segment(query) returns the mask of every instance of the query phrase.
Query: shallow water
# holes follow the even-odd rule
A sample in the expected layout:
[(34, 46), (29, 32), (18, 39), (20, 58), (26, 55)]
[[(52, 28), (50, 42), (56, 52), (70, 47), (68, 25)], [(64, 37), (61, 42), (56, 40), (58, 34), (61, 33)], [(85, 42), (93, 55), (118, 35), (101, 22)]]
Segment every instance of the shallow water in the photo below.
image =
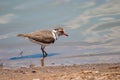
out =
[[(100, 63), (116, 63), (120, 62), (120, 53), (118, 52), (113, 52), (109, 50), (111, 49), (107, 48), (102, 48), (98, 46), (94, 47), (92, 45), (88, 47), (89, 46), (63, 46), (51, 45), (46, 48), (47, 53), (48, 51), (48, 55), (44, 60), (44, 66), (48, 66), (63, 65), (68, 65), (79, 64), (83, 64)], [(17, 48), (15, 50), (11, 50), (9, 53), (9, 50), (7, 54), (7, 51), (5, 54), (1, 54), (0, 64), (1, 63), (3, 63), (3, 66), (6, 67), (12, 68), (13, 67), (23, 67), (21, 66), (29, 67), (30, 64), (35, 64), (36, 66), (40, 66), (43, 64), (41, 63), (42, 57), (42, 52), (41, 54), (39, 46), (34, 45), (31, 45), (27, 46), (21, 49)]]

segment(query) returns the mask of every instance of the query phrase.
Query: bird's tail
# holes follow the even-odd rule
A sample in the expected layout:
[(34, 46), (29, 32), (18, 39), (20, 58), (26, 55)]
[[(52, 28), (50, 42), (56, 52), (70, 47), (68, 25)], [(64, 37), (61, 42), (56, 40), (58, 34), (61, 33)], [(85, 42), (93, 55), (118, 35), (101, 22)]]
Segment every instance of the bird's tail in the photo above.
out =
[(17, 36), (20, 37), (27, 38), (30, 37), (26, 34), (18, 34)]

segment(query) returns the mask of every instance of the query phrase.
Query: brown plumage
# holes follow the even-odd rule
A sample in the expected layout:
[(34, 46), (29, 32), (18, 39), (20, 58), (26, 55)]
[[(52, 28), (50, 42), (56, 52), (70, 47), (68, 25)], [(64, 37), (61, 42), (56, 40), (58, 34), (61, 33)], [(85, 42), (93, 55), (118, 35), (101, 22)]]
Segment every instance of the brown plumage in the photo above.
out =
[(18, 34), (19, 37), (27, 38), (31, 40), (34, 40), (41, 43), (41, 42), (45, 44), (45, 43), (49, 44), (47, 43), (54, 43), (54, 41), (55, 41), (51, 32), (52, 31), (44, 30), (38, 30), (40, 31), (31, 32), (33, 33), (23, 34)]
[(41, 45), (41, 49), (43, 54), (43, 57), (46, 57), (47, 55), (46, 51), (44, 49), (46, 46), (50, 44), (55, 42), (55, 39), (56, 41), (58, 37), (63, 35), (68, 36), (64, 31), (63, 28), (59, 27), (58, 27), (53, 30), (52, 31), (48, 30), (40, 30), (26, 34), (19, 34), (16, 36), (21, 37), (28, 39), (34, 43)]

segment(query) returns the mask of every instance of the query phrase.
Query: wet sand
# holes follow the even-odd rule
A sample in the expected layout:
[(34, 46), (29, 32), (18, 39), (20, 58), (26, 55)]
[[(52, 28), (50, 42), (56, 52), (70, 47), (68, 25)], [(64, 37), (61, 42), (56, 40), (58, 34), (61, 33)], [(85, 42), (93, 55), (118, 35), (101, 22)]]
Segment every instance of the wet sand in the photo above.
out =
[(120, 80), (120, 63), (106, 63), (102, 64), (103, 63), (99, 64), (91, 64), (77, 65), (73, 64), (75, 65), (67, 66), (64, 65), (60, 66), (49, 66), (39, 67), (35, 67), (35, 65), (30, 64), (29, 68), (24, 67), (18, 68), (7, 69), (3, 68), (0, 69), (0, 80)]

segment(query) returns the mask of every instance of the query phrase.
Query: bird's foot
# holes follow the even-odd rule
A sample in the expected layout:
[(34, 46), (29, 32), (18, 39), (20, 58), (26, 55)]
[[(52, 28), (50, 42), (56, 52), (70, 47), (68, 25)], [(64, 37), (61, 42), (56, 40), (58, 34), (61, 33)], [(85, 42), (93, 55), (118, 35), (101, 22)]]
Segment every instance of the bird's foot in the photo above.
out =
[(47, 57), (48, 54), (43, 54), (43, 58)]
[(44, 54), (46, 58), (48, 54), (44, 51), (46, 53)]

